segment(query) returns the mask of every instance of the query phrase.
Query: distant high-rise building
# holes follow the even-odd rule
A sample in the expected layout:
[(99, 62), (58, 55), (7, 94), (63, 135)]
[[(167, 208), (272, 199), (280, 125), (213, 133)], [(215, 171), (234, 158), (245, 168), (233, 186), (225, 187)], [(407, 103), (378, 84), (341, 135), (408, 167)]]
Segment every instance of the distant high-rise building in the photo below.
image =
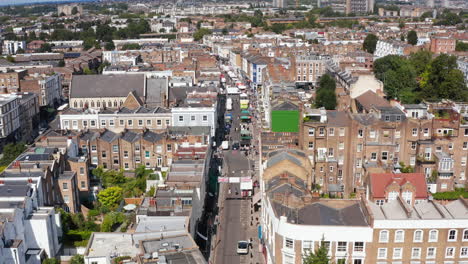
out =
[(280, 8), (284, 8), (285, 6), (285, 0), (273, 0), (273, 3), (274, 7)]
[(374, 0), (346, 0), (346, 14), (354, 13), (355, 14), (363, 14), (370, 13), (374, 11)]

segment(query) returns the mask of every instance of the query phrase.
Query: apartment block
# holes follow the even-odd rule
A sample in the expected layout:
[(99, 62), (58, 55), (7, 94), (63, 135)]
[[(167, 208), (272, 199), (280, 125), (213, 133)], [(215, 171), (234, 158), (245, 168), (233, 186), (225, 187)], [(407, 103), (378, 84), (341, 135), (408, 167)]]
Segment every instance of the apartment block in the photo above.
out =
[(2, 49), (2, 54), (5, 55), (13, 55), (17, 53), (20, 49), (24, 51), (26, 50), (26, 41), (21, 41), (7, 40), (3, 40)]
[(450, 53), (455, 51), (456, 43), (457, 40), (453, 37), (437, 36), (432, 36), (430, 39), (430, 51), (437, 54), (444, 53)]
[[(119, 133), (127, 129), (139, 129), (164, 130), (172, 125), (172, 116), (171, 111), (160, 107), (153, 108), (139, 107), (132, 109), (131, 109), (125, 107), (113, 110), (109, 109), (95, 109), (91, 108), (87, 109), (80, 109), (70, 108), (65, 110), (59, 115), (60, 121), (60, 128), (66, 130), (107, 129), (117, 133)], [(90, 105), (94, 105), (93, 100)]]
[(468, 130), (465, 126), (466, 105), (458, 103), (407, 105), (397, 104), (393, 107), (387, 101), (369, 100), (359, 96), (356, 100), (355, 113), (348, 112), (305, 109), (302, 115), (299, 136), (299, 146), (307, 155), (314, 165), (313, 176), (315, 182), (321, 185), (324, 191), (339, 192), (354, 192), (363, 194), (365, 190), (365, 183), (370, 173), (387, 173), (403, 167), (410, 167), (416, 172), (424, 174), (428, 187), (432, 192), (441, 191), (449, 191), (456, 187), (462, 187), (466, 182), (466, 166), (468, 150)]
[[(337, 263), (356, 264), (411, 263), (464, 263), (468, 253), (468, 218), (466, 214), (468, 202), (462, 198), (446, 203), (438, 203), (429, 199), (422, 199), (410, 204), (406, 196), (400, 194), (383, 204), (364, 199), (329, 199), (317, 198), (318, 192), (311, 176), (313, 165), (305, 152), (294, 150), (278, 150), (269, 154), (263, 166), (262, 177), (262, 228), (263, 248), (266, 252), (264, 260), (268, 263), (301, 263), (302, 257), (322, 246), (327, 249), (330, 260)], [(377, 175), (372, 184), (385, 185), (386, 179)], [(402, 179), (413, 175), (401, 174)], [(400, 177), (397, 172), (392, 178)]]
[(20, 91), (20, 80), (26, 76), (27, 72), (26, 70), (16, 70), (18, 71), (13, 71), (1, 72), (0, 75), (0, 87), (1, 91), (0, 92), (5, 94), (10, 93), (12, 93)]
[(317, 85), (319, 79), (325, 72), (325, 60), (321, 56), (311, 55), (306, 55), (302, 56), (296, 56), (296, 82), (301, 82), (310, 83), (314, 85)]
[(56, 74), (48, 75), (44, 74), (42, 75), (36, 74), (24, 77), (20, 82), (21, 91), (24, 92), (34, 93), (38, 95), (39, 101), (40, 106), (48, 106), (53, 107), (57, 106), (61, 103), (62, 99), (62, 78), (60, 74)]
[(15, 132), (20, 128), (20, 100), (18, 96), (14, 95), (6, 94), (8, 95), (0, 95), (0, 138), (5, 138), (11, 135)]

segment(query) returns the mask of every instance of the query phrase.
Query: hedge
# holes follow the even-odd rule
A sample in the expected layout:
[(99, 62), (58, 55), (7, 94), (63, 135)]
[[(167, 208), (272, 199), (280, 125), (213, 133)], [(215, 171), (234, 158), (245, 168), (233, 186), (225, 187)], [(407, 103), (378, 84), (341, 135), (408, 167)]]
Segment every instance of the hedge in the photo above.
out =
[(465, 198), (468, 198), (468, 192), (463, 189), (456, 189), (455, 191), (447, 192), (440, 192), (432, 194), (433, 198), (436, 200), (457, 200), (461, 196)]

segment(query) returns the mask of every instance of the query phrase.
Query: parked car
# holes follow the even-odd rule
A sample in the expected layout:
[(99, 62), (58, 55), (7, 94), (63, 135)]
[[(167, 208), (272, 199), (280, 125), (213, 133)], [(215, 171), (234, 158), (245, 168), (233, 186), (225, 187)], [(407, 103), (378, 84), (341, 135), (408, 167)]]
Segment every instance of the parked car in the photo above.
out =
[(249, 252), (249, 242), (247, 241), (238, 241), (237, 248), (237, 253), (240, 254), (248, 254)]

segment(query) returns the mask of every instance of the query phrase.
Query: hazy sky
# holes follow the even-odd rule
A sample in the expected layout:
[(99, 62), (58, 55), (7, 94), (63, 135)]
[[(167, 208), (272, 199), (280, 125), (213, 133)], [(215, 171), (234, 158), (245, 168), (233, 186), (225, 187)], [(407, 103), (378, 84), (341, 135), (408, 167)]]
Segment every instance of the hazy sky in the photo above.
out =
[(12, 5), (31, 4), (44, 3), (63, 2), (78, 2), (75, 0), (76, 1), (70, 0), (0, 0), (0, 6), (3, 5)]

